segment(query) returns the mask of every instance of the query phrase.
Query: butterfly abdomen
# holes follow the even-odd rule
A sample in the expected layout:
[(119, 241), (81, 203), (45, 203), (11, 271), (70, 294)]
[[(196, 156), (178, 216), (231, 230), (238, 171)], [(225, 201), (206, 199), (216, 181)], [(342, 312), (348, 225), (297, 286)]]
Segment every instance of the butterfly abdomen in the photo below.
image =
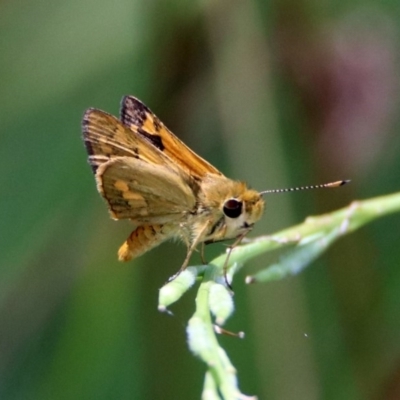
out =
[(141, 255), (160, 244), (164, 241), (172, 237), (175, 231), (171, 225), (163, 225), (160, 224), (156, 225), (142, 225), (136, 228), (130, 235), (120, 248), (118, 252), (118, 259), (121, 261), (128, 261)]

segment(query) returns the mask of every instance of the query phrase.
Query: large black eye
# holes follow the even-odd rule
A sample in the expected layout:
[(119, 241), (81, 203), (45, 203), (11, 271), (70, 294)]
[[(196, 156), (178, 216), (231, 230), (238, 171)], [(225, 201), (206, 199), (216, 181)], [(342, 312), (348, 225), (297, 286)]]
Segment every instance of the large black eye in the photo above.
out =
[(240, 216), (242, 213), (242, 202), (239, 201), (235, 199), (230, 199), (225, 202), (223, 209), (224, 214), (228, 217), (232, 218), (236, 218)]

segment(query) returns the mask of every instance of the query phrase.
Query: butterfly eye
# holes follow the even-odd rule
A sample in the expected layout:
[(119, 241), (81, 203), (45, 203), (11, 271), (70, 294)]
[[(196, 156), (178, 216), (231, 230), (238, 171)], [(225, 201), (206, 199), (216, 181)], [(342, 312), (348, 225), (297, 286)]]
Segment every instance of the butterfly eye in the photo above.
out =
[(242, 202), (235, 199), (230, 199), (225, 202), (223, 207), (223, 211), (226, 216), (230, 218), (235, 218), (239, 217), (242, 213)]

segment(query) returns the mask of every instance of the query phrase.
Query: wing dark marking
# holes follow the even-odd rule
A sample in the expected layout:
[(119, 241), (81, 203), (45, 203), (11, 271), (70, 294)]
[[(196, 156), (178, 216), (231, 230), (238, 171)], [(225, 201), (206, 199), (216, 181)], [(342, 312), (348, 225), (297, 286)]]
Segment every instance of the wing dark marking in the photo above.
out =
[(161, 151), (163, 151), (165, 148), (161, 136), (152, 134), (150, 134), (141, 128), (138, 128), (137, 131), (140, 135), (144, 136), (148, 141)]

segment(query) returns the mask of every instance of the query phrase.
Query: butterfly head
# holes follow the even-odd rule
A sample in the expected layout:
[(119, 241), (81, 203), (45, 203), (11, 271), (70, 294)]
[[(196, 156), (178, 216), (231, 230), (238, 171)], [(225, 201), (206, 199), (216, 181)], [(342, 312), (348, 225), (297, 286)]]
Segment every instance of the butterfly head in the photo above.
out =
[(254, 225), (261, 217), (263, 213), (265, 204), (264, 201), (259, 193), (253, 190), (246, 189), (238, 196), (227, 198), (222, 205), (222, 211), (224, 215), (225, 228), (226, 230), (225, 236), (228, 238), (236, 237), (246, 232), (251, 230)]
[(225, 177), (218, 177), (212, 176), (211, 180), (208, 176), (202, 181), (200, 201), (201, 207), (200, 215), (204, 211), (204, 215), (209, 224), (209, 230), (206, 235), (206, 242), (213, 242), (235, 238), (242, 235), (251, 230), (254, 225), (262, 216), (264, 209), (264, 201), (261, 194), (256, 191), (249, 189), (245, 183), (230, 180)]

